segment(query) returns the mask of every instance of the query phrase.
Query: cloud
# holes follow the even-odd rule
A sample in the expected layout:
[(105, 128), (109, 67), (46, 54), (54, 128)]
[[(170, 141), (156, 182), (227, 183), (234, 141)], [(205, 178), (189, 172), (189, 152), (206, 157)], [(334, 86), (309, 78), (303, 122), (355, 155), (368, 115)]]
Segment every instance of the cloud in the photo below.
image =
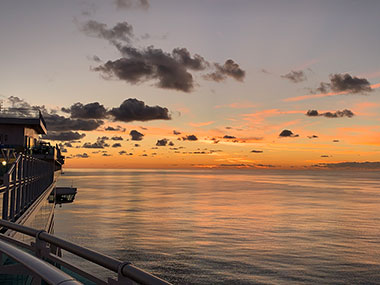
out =
[(138, 8), (147, 9), (151, 6), (150, 5), (148, 0), (115, 0), (114, 3), (115, 3), (117, 8), (120, 9), (125, 9)]
[(228, 135), (224, 135), (223, 138), (226, 139), (236, 139), (236, 137), (234, 136)]
[(218, 82), (224, 81), (227, 77), (231, 77), (238, 81), (243, 81), (245, 76), (245, 71), (240, 68), (240, 66), (231, 59), (229, 59), (222, 65), (215, 63), (214, 65), (216, 69), (217, 70), (204, 76), (205, 79), (212, 80)]
[(300, 70), (301, 71), (292, 71), (286, 74), (281, 76), (281, 77), (289, 80), (294, 83), (297, 83), (308, 80), (307, 79), (306, 74), (305, 75), (304, 71)]
[(102, 149), (106, 147), (109, 147), (109, 144), (106, 143), (106, 139), (107, 141), (108, 137), (98, 137), (96, 142), (92, 143), (88, 142), (84, 143), (82, 147), (85, 148), (97, 148)]
[(169, 140), (164, 138), (165, 139), (157, 140), (156, 146), (166, 146)]
[(173, 134), (176, 135), (180, 135), (181, 133), (181, 132), (174, 130), (173, 129)]
[(333, 112), (328, 112), (320, 113), (316, 110), (308, 110), (306, 114), (305, 115), (310, 117), (323, 116), (329, 118), (337, 118), (348, 117), (350, 118), (354, 116), (354, 114), (351, 110), (345, 109), (341, 111), (338, 111), (340, 110)]
[(170, 146), (174, 146), (174, 144), (171, 140), (168, 144)]
[(73, 157), (80, 158), (89, 158), (90, 156), (86, 153), (82, 153), (84, 154), (77, 154)]
[(136, 121), (145, 121), (161, 119), (166, 120), (171, 120), (168, 109), (158, 106), (154, 106), (152, 107), (147, 105), (142, 101), (135, 99), (129, 98), (122, 103), (119, 107), (113, 108), (108, 112), (114, 117), (114, 121), (121, 121), (125, 122)]
[(113, 155), (107, 153), (103, 153), (102, 156), (109, 157)]
[(117, 140), (121, 141), (124, 139), (120, 136), (114, 136), (110, 139), (113, 140), (117, 141)]
[(121, 147), (121, 144), (119, 143), (115, 143), (111, 146), (114, 148)]
[(172, 89), (185, 92), (189, 92), (193, 90), (194, 86), (193, 75), (187, 71), (187, 66), (176, 60), (173, 55), (151, 46), (145, 49), (141, 50), (131, 47), (126, 46), (121, 48), (121, 51), (124, 57), (113, 61), (109, 60), (104, 64), (93, 69), (102, 73), (107, 76), (104, 78), (112, 78), (114, 77), (132, 84), (136, 84), (153, 79), (157, 80), (157, 86), (166, 89)]
[(102, 119), (106, 118), (107, 112), (106, 108), (104, 106), (97, 102), (91, 103), (84, 105), (83, 104), (78, 102), (78, 103), (73, 104), (70, 108), (62, 108), (61, 110), (66, 113), (70, 114), (71, 118), (92, 119)]
[(313, 166), (325, 168), (340, 169), (380, 169), (380, 162), (342, 162), (338, 163), (321, 163), (314, 165)]
[(151, 80), (155, 80), (156, 84), (159, 88), (170, 89), (186, 92), (191, 92), (194, 88), (195, 84), (192, 72), (198, 72), (207, 70), (212, 72), (204, 76), (205, 78), (216, 81), (224, 81), (228, 76), (238, 81), (243, 81), (246, 72), (235, 62), (230, 58), (222, 65), (218, 63), (210, 63), (199, 54), (192, 55), (186, 48), (175, 47), (171, 52), (167, 52), (153, 46), (149, 46), (144, 48), (136, 48), (133, 43), (133, 27), (126, 22), (119, 23), (111, 29), (105, 24), (94, 21), (89, 21), (82, 26), (82, 31), (86, 34), (90, 36), (106, 39), (119, 50), (122, 56), (121, 58), (114, 60), (110, 60), (92, 69), (93, 70), (101, 73), (104, 79), (116, 78), (127, 82), (131, 84), (137, 84)]
[(261, 150), (252, 150), (251, 153), (263, 153), (263, 151)]
[(144, 135), (144, 134), (141, 133), (136, 130), (131, 130), (130, 132), (131, 140), (137, 141), (141, 141), (143, 139)]
[(97, 22), (93, 20), (89, 20), (81, 26), (81, 30), (88, 36), (93, 37), (105, 39), (109, 41), (114, 44), (120, 41), (126, 42), (130, 42), (133, 35), (133, 29), (131, 25), (126, 22), (122, 22), (118, 23), (112, 28), (108, 28), (106, 24)]
[(327, 82), (321, 82), (320, 85), (314, 92), (321, 93), (326, 93), (330, 91), (335, 92), (345, 92), (354, 94), (361, 93), (365, 93), (373, 91), (373, 90), (369, 82), (366, 78), (361, 78), (353, 76), (347, 73), (343, 74), (332, 74), (329, 76), (330, 82), (326, 83)]
[(204, 70), (209, 64), (203, 57), (197, 54), (195, 54), (192, 58), (190, 52), (185, 48), (174, 48), (172, 52), (173, 57), (177, 60), (176, 61), (182, 64), (186, 67), (192, 70)]
[(187, 135), (186, 137), (182, 137), (182, 140), (196, 141), (199, 139), (194, 135)]
[(293, 132), (289, 130), (286, 129), (282, 131), (279, 135), (281, 137), (297, 137), (300, 135), (296, 134), (298, 135), (293, 134)]
[(44, 113), (43, 116), (45, 120), (48, 130), (55, 131), (75, 131), (79, 130), (84, 131), (90, 131), (95, 130), (104, 123), (102, 120), (98, 120), (90, 119), (89, 120), (83, 119), (73, 119), (69, 118), (56, 114), (48, 114)]
[(334, 139), (333, 142), (336, 143), (340, 141), (338, 139)]
[(318, 138), (318, 136), (316, 135), (312, 135), (307, 137), (310, 139)]
[(127, 154), (127, 152), (123, 150), (121, 151), (119, 151), (119, 155)]
[(43, 138), (48, 140), (63, 141), (70, 141), (79, 140), (85, 137), (85, 134), (76, 132), (68, 131), (62, 132), (58, 132), (52, 131), (54, 132), (50, 132), (45, 136)]
[(105, 131), (118, 131), (125, 132), (126, 130), (126, 129), (118, 125), (119, 126), (114, 127), (110, 126), (107, 126), (105, 129)]

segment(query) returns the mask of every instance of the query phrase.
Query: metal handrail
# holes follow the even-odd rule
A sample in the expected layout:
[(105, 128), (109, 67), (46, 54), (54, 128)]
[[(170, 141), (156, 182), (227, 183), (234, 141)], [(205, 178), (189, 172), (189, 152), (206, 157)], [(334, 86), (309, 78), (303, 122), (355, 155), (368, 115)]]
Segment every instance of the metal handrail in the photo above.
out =
[(127, 262), (123, 262), (119, 260), (86, 248), (82, 247), (70, 242), (52, 235), (44, 231), (40, 231), (32, 228), (20, 225), (0, 219), (0, 226), (34, 237), (38, 240), (43, 241), (74, 254), (85, 259), (108, 269), (141, 284), (171, 284), (161, 279), (134, 266)]
[(19, 263), (29, 270), (35, 275), (37, 275), (43, 280), (50, 284), (75, 285), (82, 284), (74, 279), (74, 278), (55, 267), (30, 254), (27, 253), (5, 242), (0, 240), (0, 251)]
[(2, 218), (6, 220), (10, 220), (14, 221), (23, 214), (28, 207), (50, 186), (54, 179), (54, 165), (45, 161), (37, 159), (31, 156), (19, 153), (7, 172), (3, 177), (3, 184), (0, 188), (0, 194), (3, 194)]

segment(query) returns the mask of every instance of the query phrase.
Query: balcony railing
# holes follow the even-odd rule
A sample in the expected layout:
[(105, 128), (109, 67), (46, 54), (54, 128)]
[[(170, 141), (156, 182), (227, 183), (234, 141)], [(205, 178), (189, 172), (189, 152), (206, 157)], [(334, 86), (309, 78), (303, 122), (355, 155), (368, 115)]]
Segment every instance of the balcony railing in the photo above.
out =
[(11, 164), (9, 170), (3, 175), (3, 185), (0, 186), (0, 194), (2, 197), (2, 219), (12, 221), (16, 221), (28, 208), (52, 183), (54, 179), (54, 164), (49, 163), (24, 154), (19, 154), (16, 158), (15, 162)]
[[(151, 274), (144, 271), (128, 262), (123, 262), (95, 251), (85, 248), (42, 231), (2, 220), (0, 220), (0, 226), (29, 236), (35, 239), (30, 245), (22, 242), (3, 234), (0, 234), (0, 239), (7, 243), (0, 242), (0, 251), (11, 258), (15, 255), (19, 256), (18, 262), (20, 263), (19, 269), (12, 271), (14, 275), (25, 273), (24, 266), (28, 269), (30, 274), (34, 276), (33, 284), (41, 284), (41, 280), (48, 281), (47, 276), (52, 280), (56, 280), (65, 279), (68, 284), (79, 284), (73, 280), (62, 274), (62, 271), (56, 273), (55, 270), (45, 264), (41, 264), (41, 260), (45, 260), (56, 267), (64, 271), (73, 273), (81, 278), (74, 278), (86, 284), (139, 284), (168, 285), (169, 283)], [(71, 264), (60, 255), (61, 249), (66, 251), (118, 274), (117, 280), (110, 278), (106, 281), (102, 280), (95, 276)], [(13, 245), (35, 254), (27, 259), (27, 253), (22, 254)], [(0, 272), (11, 272), (7, 267), (12, 268), (7, 264), (0, 264)], [(32, 263), (36, 256), (40, 263)], [(66, 283), (57, 283), (51, 282), (48, 284), (66, 284)], [(13, 248), (5, 244), (11, 244)], [(47, 272), (42, 275), (41, 272)]]

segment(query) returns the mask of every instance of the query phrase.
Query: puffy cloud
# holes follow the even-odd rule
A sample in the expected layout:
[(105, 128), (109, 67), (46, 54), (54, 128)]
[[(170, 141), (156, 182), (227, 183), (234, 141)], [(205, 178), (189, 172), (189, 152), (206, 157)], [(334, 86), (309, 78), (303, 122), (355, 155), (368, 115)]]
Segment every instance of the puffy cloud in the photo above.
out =
[(97, 102), (91, 103), (84, 105), (83, 104), (78, 102), (78, 103), (73, 104), (70, 108), (63, 108), (61, 109), (62, 111), (70, 114), (71, 118), (92, 119), (102, 119), (106, 118), (106, 116), (107, 112), (105, 107)]
[[(114, 60), (110, 60), (92, 69), (95, 71), (100, 72), (105, 79), (116, 78), (127, 82), (131, 84), (137, 84), (151, 80), (155, 80), (158, 87), (166, 89), (171, 89), (186, 92), (191, 92), (195, 85), (192, 73), (189, 71), (196, 72), (208, 70), (212, 72), (204, 76), (207, 79), (218, 81), (224, 81), (228, 76), (242, 82), (245, 76), (245, 71), (236, 63), (232, 59), (228, 59), (223, 65), (216, 63), (211, 64), (201, 56), (197, 54), (193, 55), (185, 48), (175, 48), (170, 52), (166, 52), (159, 48), (152, 46), (144, 48), (136, 48), (132, 43), (133, 35), (132, 26), (126, 22), (118, 23), (114, 28), (108, 28), (106, 24), (101, 23), (94, 21), (89, 21), (82, 26), (82, 30), (88, 35), (105, 39), (109, 41), (118, 49), (122, 56), (121, 58)], [(126, 46), (121, 42), (127, 42)]]
[(77, 154), (73, 157), (80, 158), (89, 158), (90, 156), (86, 153), (82, 153), (84, 154)]
[(121, 80), (127, 81), (128, 83), (135, 84), (153, 79), (158, 80), (157, 85), (158, 87), (166, 89), (172, 89), (185, 92), (191, 92), (194, 86), (193, 78), (192, 74), (187, 71), (187, 67), (183, 64), (175, 59), (172, 55), (154, 47), (149, 47), (143, 50), (139, 50), (132, 47), (125, 46), (121, 48), (122, 53), (124, 57), (113, 61), (109, 60), (104, 64), (93, 69), (97, 71), (101, 72), (110, 78), (115, 77)]
[(193, 70), (204, 70), (209, 64), (203, 57), (197, 54), (195, 54), (192, 58), (190, 52), (185, 48), (174, 48), (172, 52), (173, 56), (177, 61), (178, 62), (182, 64), (186, 67)]
[(212, 80), (217, 82), (224, 81), (227, 77), (231, 77), (238, 81), (243, 81), (245, 76), (245, 71), (240, 68), (240, 66), (231, 59), (229, 59), (222, 65), (215, 63), (214, 65), (216, 69), (217, 70), (213, 72), (206, 75), (205, 74), (205, 79)]
[(307, 80), (306, 73), (305, 75), (304, 71), (300, 70), (301, 71), (292, 71), (286, 74), (281, 76), (281, 77), (289, 80), (294, 83), (298, 83)]
[(319, 87), (318, 87), (315, 92), (326, 93), (330, 91), (337, 92), (345, 92), (357, 94), (358, 93), (365, 93), (373, 91), (368, 80), (365, 78), (361, 78), (353, 76), (347, 73), (343, 74), (331, 74), (329, 78), (330, 82), (329, 83), (321, 82)]
[(107, 40), (111, 42), (111, 43), (115, 43), (119, 41), (130, 42), (130, 38), (133, 37), (133, 29), (131, 25), (126, 22), (117, 23), (113, 28), (108, 28), (106, 24), (97, 22), (98, 21), (90, 20), (81, 26), (82, 31), (87, 35), (93, 37), (102, 38)]
[(157, 140), (156, 146), (166, 146), (169, 140), (164, 138), (165, 139)]
[(106, 143), (106, 139), (107, 141), (108, 137), (98, 137), (96, 142), (92, 143), (88, 142), (84, 143), (82, 147), (85, 148), (98, 148), (102, 149), (106, 147), (109, 147), (109, 144)]
[(300, 135), (296, 134), (298, 135), (293, 134), (293, 132), (289, 130), (286, 129), (282, 131), (279, 135), (281, 137), (297, 137)]
[(113, 108), (108, 112), (113, 116), (115, 121), (122, 121), (126, 122), (135, 121), (145, 121), (161, 119), (166, 120), (171, 120), (168, 109), (158, 106), (154, 106), (152, 107), (147, 105), (142, 101), (135, 99), (129, 98), (122, 103), (119, 107)]
[(124, 139), (120, 136), (113, 136), (111, 139), (111, 140), (118, 141), (118, 140), (121, 141)]
[(131, 130), (130, 132), (131, 140), (137, 141), (141, 141), (143, 139), (144, 135), (144, 134), (141, 133), (136, 130)]
[(180, 135), (181, 133), (181, 132), (174, 130), (173, 129), (173, 134), (176, 135)]
[(126, 129), (118, 125), (119, 126), (114, 127), (110, 126), (107, 126), (105, 129), (105, 131), (118, 131), (125, 132), (126, 130)]
[(263, 151), (261, 150), (252, 150), (251, 153), (263, 153)]
[(354, 116), (354, 114), (351, 110), (345, 109), (341, 111), (338, 111), (340, 110), (333, 112), (328, 112), (320, 113), (316, 110), (308, 110), (306, 114), (306, 116), (314, 116), (312, 117), (319, 116), (323, 116), (329, 118), (335, 118), (348, 117), (350, 118)]
[(111, 146), (114, 148), (121, 147), (121, 144), (119, 143), (115, 143)]
[(224, 137), (222, 138), (227, 139), (236, 139), (236, 137), (234, 136), (228, 135), (224, 135)]
[[(43, 138), (48, 140), (63, 141), (70, 141), (79, 140), (85, 137), (85, 134), (76, 132), (68, 131), (62, 132), (58, 132), (52, 131), (54, 132), (50, 132), (45, 136)], [(67, 145), (66, 145), (66, 146), (70, 147)]]
[(90, 119), (89, 120), (83, 119), (73, 119), (69, 118), (56, 114), (43, 114), (48, 130), (55, 131), (75, 131), (79, 130), (84, 131), (90, 131), (95, 130), (104, 123), (102, 120), (98, 120)]
[(182, 137), (182, 140), (196, 141), (199, 139), (194, 135), (188, 135), (184, 137)]

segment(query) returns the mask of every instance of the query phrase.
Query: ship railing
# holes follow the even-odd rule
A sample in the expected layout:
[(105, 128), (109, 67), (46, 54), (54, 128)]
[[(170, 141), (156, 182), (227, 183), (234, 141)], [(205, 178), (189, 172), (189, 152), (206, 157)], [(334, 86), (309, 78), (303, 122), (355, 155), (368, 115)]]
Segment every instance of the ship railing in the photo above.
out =
[(3, 176), (3, 185), (0, 186), (0, 194), (2, 198), (2, 219), (12, 221), (16, 221), (41, 194), (50, 186), (54, 179), (54, 165), (45, 161), (40, 160), (28, 155), (22, 154), (18, 154), (15, 161)]
[[(35, 257), (45, 260), (63, 270), (73, 272), (81, 277), (84, 283), (101, 284), (154, 284), (161, 285), (169, 283), (135, 266), (128, 262), (124, 262), (84, 247), (78, 245), (57, 237), (46, 232), (17, 224), (4, 220), (0, 220), (0, 226), (35, 238), (30, 245), (0, 233), (0, 239), (34, 253)], [(60, 253), (61, 249), (66, 251), (109, 270), (117, 274), (117, 279), (109, 278), (105, 281), (75, 266), (66, 260), (63, 259)], [(0, 243), (0, 251), (4, 252)], [(43, 279), (44, 276), (39, 276)], [(79, 277), (77, 279), (81, 281)], [(1, 264), (0, 271), (1, 272)]]

